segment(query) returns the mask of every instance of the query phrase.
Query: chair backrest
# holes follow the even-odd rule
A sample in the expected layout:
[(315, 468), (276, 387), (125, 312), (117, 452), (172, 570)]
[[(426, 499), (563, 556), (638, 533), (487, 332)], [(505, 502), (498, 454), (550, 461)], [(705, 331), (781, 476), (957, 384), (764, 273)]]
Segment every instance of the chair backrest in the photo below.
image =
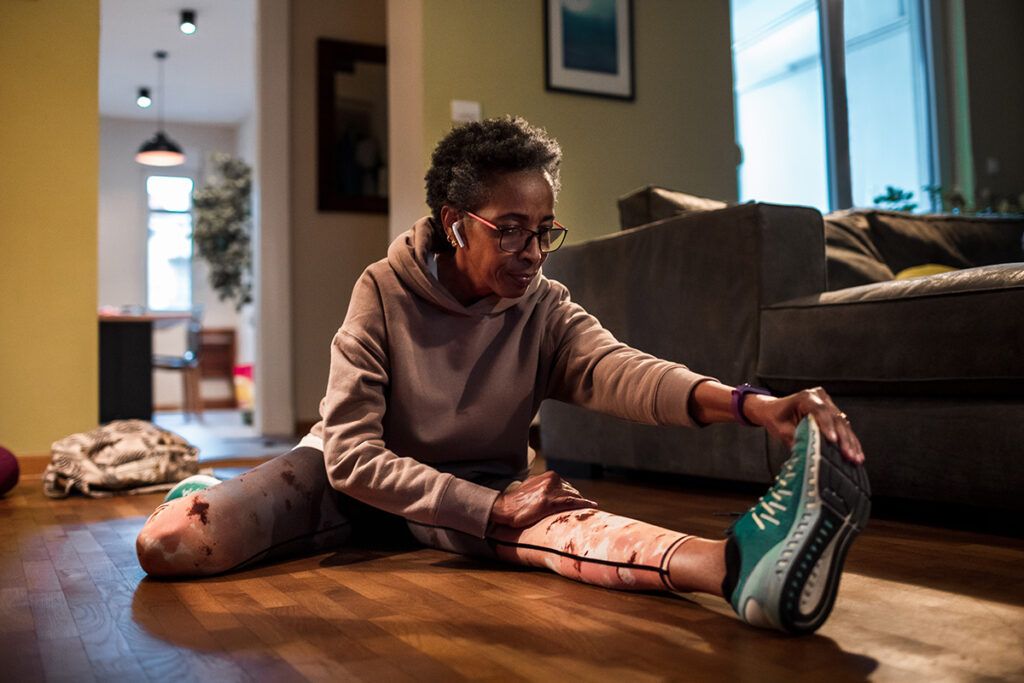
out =
[(236, 360), (236, 328), (204, 328), (201, 332), (200, 372), (203, 377), (218, 377), (233, 381), (234, 368)]

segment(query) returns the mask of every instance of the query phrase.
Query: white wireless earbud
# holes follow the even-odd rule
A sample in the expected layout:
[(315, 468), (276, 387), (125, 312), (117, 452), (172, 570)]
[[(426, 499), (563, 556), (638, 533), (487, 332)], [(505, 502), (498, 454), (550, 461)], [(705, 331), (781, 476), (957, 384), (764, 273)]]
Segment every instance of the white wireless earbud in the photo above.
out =
[(455, 238), (460, 248), (465, 248), (465, 243), (460, 231), (461, 221), (456, 221), (452, 226), (452, 230)]

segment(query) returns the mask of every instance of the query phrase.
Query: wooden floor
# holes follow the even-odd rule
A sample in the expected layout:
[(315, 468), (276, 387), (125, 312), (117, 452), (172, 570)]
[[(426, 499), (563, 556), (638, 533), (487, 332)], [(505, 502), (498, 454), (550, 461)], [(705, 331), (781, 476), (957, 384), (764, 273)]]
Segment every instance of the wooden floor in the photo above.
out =
[[(203, 581), (161, 582), (145, 579), (135, 560), (133, 538), (161, 496), (51, 501), (42, 496), (39, 481), (26, 480), (0, 502), (0, 680), (275, 681), (310, 679), (390, 681), (417, 680), (889, 680), (1024, 680), (1024, 540), (875, 520), (850, 552), (838, 602), (829, 623), (814, 637), (791, 638), (741, 625), (718, 599), (614, 592), (574, 583), (550, 574), (478, 562), (432, 550), (348, 549)], [(576, 482), (583, 493), (602, 502), (602, 507), (666, 526), (717, 537), (733, 519), (724, 513), (745, 509), (751, 498), (730, 493), (712, 494), (608, 480)]]

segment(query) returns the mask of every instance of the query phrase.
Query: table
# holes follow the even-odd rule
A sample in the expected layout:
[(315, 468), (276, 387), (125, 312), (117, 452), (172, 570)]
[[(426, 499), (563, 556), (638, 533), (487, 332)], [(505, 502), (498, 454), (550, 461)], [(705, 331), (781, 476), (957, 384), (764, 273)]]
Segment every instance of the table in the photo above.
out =
[(117, 419), (133, 419), (152, 420), (153, 402), (152, 334), (154, 327), (164, 327), (188, 321), (193, 316), (189, 311), (175, 312), (114, 313), (101, 311), (99, 317), (99, 420), (101, 424)]

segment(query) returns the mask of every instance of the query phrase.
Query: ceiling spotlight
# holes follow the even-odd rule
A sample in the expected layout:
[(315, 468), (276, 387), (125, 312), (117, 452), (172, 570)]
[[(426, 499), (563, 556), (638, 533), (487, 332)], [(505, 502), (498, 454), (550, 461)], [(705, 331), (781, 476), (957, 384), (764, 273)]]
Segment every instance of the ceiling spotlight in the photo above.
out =
[(197, 29), (196, 20), (196, 12), (193, 10), (182, 10), (180, 14), (180, 27), (181, 32), (187, 35), (191, 35), (195, 33)]
[(152, 100), (150, 94), (150, 89), (146, 87), (139, 87), (136, 102), (137, 106), (141, 108), (149, 108), (152, 104)]

